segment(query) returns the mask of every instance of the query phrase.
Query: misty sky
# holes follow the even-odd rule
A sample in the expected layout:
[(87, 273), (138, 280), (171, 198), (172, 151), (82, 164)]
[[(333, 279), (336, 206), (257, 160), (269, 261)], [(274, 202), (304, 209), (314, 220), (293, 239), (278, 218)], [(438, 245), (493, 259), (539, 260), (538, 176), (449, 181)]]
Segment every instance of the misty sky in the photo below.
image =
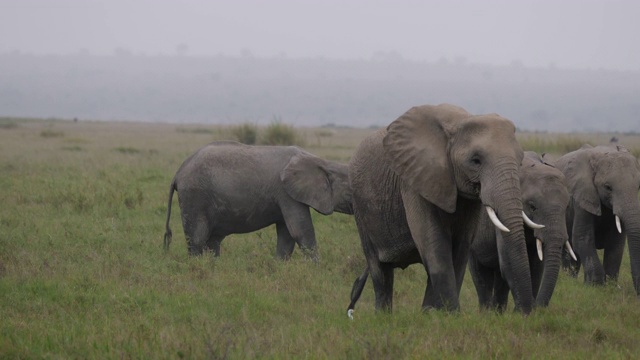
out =
[(0, 0), (0, 53), (16, 51), (37, 54), (61, 54), (88, 53), (96, 55), (112, 55), (119, 49), (129, 51), (133, 54), (160, 55), (174, 55), (180, 51), (187, 55), (250, 55), (262, 57), (286, 56), (291, 58), (316, 57), (343, 59), (371, 59), (376, 52), (396, 52), (406, 59), (431, 61), (465, 59), (469, 62), (502, 65), (520, 61), (526, 66), (591, 69), (640, 70), (640, 1), (570, 0), (507, 1), (485, 0), (422, 1), (416, 0), (77, 0)]

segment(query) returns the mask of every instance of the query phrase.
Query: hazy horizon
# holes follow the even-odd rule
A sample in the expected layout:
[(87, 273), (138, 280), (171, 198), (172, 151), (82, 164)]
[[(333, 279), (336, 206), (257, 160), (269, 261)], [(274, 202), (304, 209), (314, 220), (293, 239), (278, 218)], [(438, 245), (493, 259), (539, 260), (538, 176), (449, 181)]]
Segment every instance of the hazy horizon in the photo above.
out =
[(496, 65), (521, 64), (527, 67), (555, 67), (570, 69), (640, 70), (640, 47), (634, 46), (634, 36), (640, 32), (640, 23), (635, 19), (640, 12), (640, 2), (591, 0), (583, 1), (475, 1), (471, 0), (431, 1), (352, 0), (348, 1), (274, 0), (268, 1), (252, 0), (230, 1), (110, 0), (1, 0), (0, 5), (0, 53), (19, 52), (39, 55), (50, 54), (66, 55), (73, 54), (109, 55), (127, 53), (135, 55), (234, 56), (347, 59), (401, 58), (408, 60), (436, 62), (441, 59)]

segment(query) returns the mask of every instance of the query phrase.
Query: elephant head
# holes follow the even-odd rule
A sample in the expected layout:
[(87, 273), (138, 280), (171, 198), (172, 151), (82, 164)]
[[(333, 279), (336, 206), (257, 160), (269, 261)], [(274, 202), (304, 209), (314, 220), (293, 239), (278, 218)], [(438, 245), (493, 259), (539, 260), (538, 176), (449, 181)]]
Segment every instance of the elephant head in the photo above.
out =
[(329, 215), (335, 211), (346, 214), (353, 214), (352, 205), (352, 194), (348, 180), (348, 170), (347, 165), (325, 160), (305, 152), (300, 152), (292, 157), (281, 172), (280, 178), (288, 195), (292, 198), (313, 208), (324, 215)]
[(544, 161), (536, 152), (526, 152), (520, 171), (520, 178), (522, 193), (523, 210), (525, 215), (525, 234), (529, 248), (529, 259), (532, 270), (533, 290), (537, 306), (547, 306), (555, 288), (562, 259), (562, 252), (565, 247), (572, 252), (568, 239), (565, 218), (569, 200), (569, 195), (565, 178), (562, 172)]
[[(460, 213), (461, 220), (465, 218), (464, 209), (457, 209), (461, 198), (479, 200), (487, 210), (493, 222), (501, 230), (502, 238), (498, 243), (502, 273), (512, 289), (517, 308), (526, 313), (531, 311), (533, 300), (531, 279), (523, 228), (522, 209), (519, 175), (519, 168), (523, 158), (523, 152), (515, 137), (515, 127), (512, 122), (496, 114), (482, 115), (471, 115), (463, 109), (452, 105), (444, 104), (436, 106), (427, 105), (412, 108), (389, 126), (383, 143), (393, 169), (409, 187), (425, 199), (447, 213)], [(475, 225), (476, 219), (467, 219), (468, 223)], [(457, 278), (459, 291), (461, 280)]]
[[(620, 237), (622, 244), (616, 259), (607, 264), (608, 252), (608, 243), (613, 236), (607, 234), (608, 229), (614, 229), (614, 222), (616, 231), (627, 237), (633, 282), (636, 292), (640, 295), (640, 204), (638, 200), (638, 193), (640, 186), (640, 166), (637, 159), (622, 146), (601, 146), (593, 147), (586, 145), (580, 149), (565, 155), (559, 159), (556, 164), (564, 172), (573, 201), (573, 206), (600, 219), (600, 234), (595, 235), (595, 245), (599, 248), (605, 248), (604, 273), (616, 277), (619, 270), (624, 242), (624, 237)], [(596, 274), (596, 283), (604, 282), (604, 276)], [(575, 231), (572, 236), (575, 248), (583, 244), (576, 244)], [(581, 252), (576, 249), (579, 257)]]

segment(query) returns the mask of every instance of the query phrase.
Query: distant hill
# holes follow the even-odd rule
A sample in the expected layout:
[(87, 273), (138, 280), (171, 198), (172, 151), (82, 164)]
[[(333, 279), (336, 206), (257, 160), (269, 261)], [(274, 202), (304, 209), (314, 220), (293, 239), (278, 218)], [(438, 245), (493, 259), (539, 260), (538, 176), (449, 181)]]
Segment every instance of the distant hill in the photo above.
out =
[(640, 73), (597, 70), (569, 70), (553, 68), (526, 68), (517, 62), (508, 67), (473, 64), (462, 61), (429, 63), (394, 59), (341, 61), (321, 58), (305, 59), (234, 57), (134, 56), (126, 53), (115, 56), (41, 56), (14, 53), (0, 55), (0, 116), (54, 117), (109, 120), (131, 120), (184, 123), (227, 123), (250, 122), (265, 124), (275, 118), (299, 126), (318, 126), (330, 124), (364, 127), (386, 125), (413, 105), (447, 102), (459, 105), (474, 113), (495, 112), (512, 119), (520, 129), (558, 132), (579, 131), (640, 132)]

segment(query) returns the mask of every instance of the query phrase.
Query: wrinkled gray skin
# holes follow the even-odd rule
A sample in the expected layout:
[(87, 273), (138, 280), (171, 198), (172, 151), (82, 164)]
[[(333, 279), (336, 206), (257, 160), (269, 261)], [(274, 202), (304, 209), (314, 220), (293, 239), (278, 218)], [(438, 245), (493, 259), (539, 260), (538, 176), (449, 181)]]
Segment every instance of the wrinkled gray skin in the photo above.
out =
[(475, 116), (456, 106), (444, 104), (435, 106), (427, 105), (412, 108), (388, 126), (365, 139), (357, 149), (349, 165), (349, 175), (353, 193), (354, 213), (368, 267), (354, 283), (349, 310), (353, 310), (370, 272), (373, 283), (376, 309), (392, 311), (394, 268), (405, 268), (411, 264), (422, 263), (427, 271), (427, 284), (422, 305), (423, 310), (432, 309), (459, 310), (459, 294), (469, 255), (469, 249), (480, 214), (488, 205), (494, 209), (502, 223), (510, 229), (500, 249), (505, 261), (503, 268), (507, 280), (514, 292), (517, 306), (524, 313), (531, 312), (533, 300), (531, 281), (524, 238), (518, 171), (524, 153), (515, 138), (515, 127), (510, 121), (495, 114)]
[[(522, 195), (523, 210), (532, 221), (546, 227), (539, 229), (533, 229), (525, 225), (524, 231), (527, 248), (529, 266), (532, 278), (533, 294), (536, 306), (548, 306), (557, 281), (562, 258), (562, 250), (568, 239), (565, 220), (565, 216), (569, 200), (569, 196), (564, 175), (556, 168), (544, 162), (540, 156), (534, 152), (525, 152), (519, 175)], [(482, 213), (477, 233), (471, 246), (469, 266), (477, 292), (481, 309), (493, 309), (501, 312), (505, 310), (508, 303), (509, 285), (502, 276), (500, 268), (500, 259), (497, 245), (503, 240), (501, 232), (497, 230), (486, 213)], [(543, 244), (543, 262), (539, 259), (535, 239), (540, 239)]]
[(275, 223), (277, 232), (277, 257), (288, 260), (297, 244), (311, 259), (318, 260), (316, 240), (309, 207), (327, 216), (335, 211), (352, 215), (351, 196), (346, 165), (323, 160), (295, 146), (251, 146), (229, 141), (219, 141), (205, 146), (186, 159), (176, 173), (170, 187), (164, 248), (168, 249), (172, 234), (169, 225), (173, 192), (178, 191), (183, 226), (190, 255), (202, 254), (203, 250), (213, 250), (215, 257), (220, 255), (220, 243), (229, 234), (252, 232)]
[[(555, 164), (566, 176), (571, 198), (567, 214), (567, 228), (574, 251), (578, 258), (578, 262), (571, 261), (567, 254), (563, 255), (563, 264), (573, 276), (577, 276), (580, 266), (584, 265), (584, 281), (588, 284), (604, 284), (607, 278), (617, 280), (623, 254), (626, 236), (628, 243), (632, 278), (636, 293), (640, 295), (640, 203), (638, 199), (638, 193), (640, 185), (640, 166), (637, 159), (622, 146), (601, 146), (593, 147), (586, 145), (580, 149), (560, 157)], [(620, 218), (622, 233), (618, 232), (615, 222), (616, 215)], [(603, 262), (599, 259), (596, 249), (604, 249)]]

